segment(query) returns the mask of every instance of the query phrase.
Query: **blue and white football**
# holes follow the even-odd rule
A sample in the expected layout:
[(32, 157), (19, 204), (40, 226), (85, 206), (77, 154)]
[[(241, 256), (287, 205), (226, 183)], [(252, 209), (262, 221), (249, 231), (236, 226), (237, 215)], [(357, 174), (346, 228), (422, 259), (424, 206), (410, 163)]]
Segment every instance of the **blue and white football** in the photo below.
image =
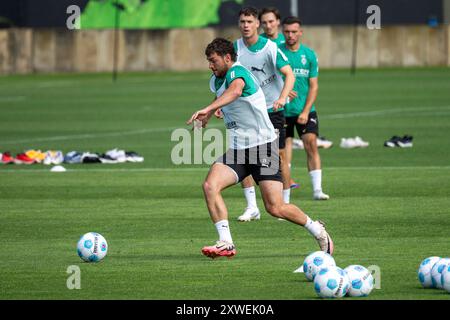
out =
[(316, 274), (319, 270), (325, 267), (332, 266), (336, 266), (335, 260), (332, 256), (325, 252), (321, 251), (317, 251), (308, 255), (305, 259), (303, 263), (303, 270), (308, 281), (313, 281)]
[(369, 295), (373, 289), (374, 285), (374, 280), (372, 275), (370, 271), (366, 268), (360, 265), (351, 265), (344, 269), (349, 277), (350, 284), (350, 288), (347, 294), (352, 297), (364, 297)]
[(106, 256), (108, 249), (108, 245), (106, 240), (100, 233), (90, 232), (83, 235), (79, 240), (77, 246), (77, 252), (81, 259), (87, 262), (97, 262), (101, 260)]
[(431, 271), (431, 278), (433, 287), (440, 289), (443, 289), (442, 280), (442, 273), (446, 267), (450, 264), (450, 258), (442, 258), (436, 262)]
[(432, 257), (425, 258), (421, 263), (419, 267), (417, 272), (419, 281), (424, 288), (433, 288), (434, 286), (432, 280), (431, 273), (432, 269), (434, 266), (441, 258), (436, 256), (430, 256)]
[(340, 298), (345, 296), (348, 292), (350, 288), (350, 282), (347, 273), (342, 269), (338, 267), (334, 266), (330, 266), (321, 269), (316, 275), (314, 279), (314, 288), (319, 297), (326, 298)]

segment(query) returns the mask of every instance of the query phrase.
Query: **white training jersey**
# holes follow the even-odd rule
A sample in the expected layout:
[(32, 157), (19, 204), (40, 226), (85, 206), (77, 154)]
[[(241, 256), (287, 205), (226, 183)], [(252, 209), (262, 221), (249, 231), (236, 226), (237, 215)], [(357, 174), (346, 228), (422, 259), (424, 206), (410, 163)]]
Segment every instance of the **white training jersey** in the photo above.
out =
[(233, 80), (240, 78), (244, 80), (245, 84), (242, 95), (234, 101), (227, 105), (221, 108), (229, 137), (229, 147), (232, 149), (247, 149), (274, 141), (277, 137), (276, 133), (267, 113), (265, 96), (256, 79), (252, 73), (237, 61), (228, 71), (225, 77), (217, 78), (214, 74), (210, 80), (210, 88), (217, 98), (221, 96), (229, 86)]
[(236, 41), (237, 56), (237, 60), (253, 74), (258, 80), (258, 82), (265, 95), (267, 105), (267, 109), (271, 109), (273, 107), (273, 103), (279, 98), (284, 84), (283, 78), (277, 69), (277, 58), (278, 48), (276, 43), (272, 41), (267, 41), (262, 49), (256, 52), (250, 51), (245, 44), (242, 38), (241, 38)]

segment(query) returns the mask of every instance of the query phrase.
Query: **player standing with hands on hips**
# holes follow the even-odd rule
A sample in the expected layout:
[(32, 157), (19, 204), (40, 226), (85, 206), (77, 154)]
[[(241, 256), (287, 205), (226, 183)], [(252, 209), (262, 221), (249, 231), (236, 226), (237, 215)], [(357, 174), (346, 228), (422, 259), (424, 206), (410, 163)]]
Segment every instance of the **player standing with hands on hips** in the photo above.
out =
[(207, 256), (213, 258), (225, 256), (233, 257), (236, 253), (229, 226), (227, 209), (221, 194), (222, 190), (240, 182), (249, 175), (259, 184), (265, 208), (273, 216), (285, 219), (298, 225), (303, 226), (315, 237), (322, 251), (333, 254), (333, 243), (322, 222), (312, 220), (300, 209), (294, 205), (284, 203), (282, 196), (283, 185), (280, 171), (276, 132), (269, 119), (265, 97), (258, 82), (249, 70), (236, 61), (236, 54), (232, 43), (226, 39), (216, 38), (207, 46), (205, 53), (211, 70), (213, 74), (210, 80), (210, 90), (216, 94), (216, 99), (209, 105), (193, 114), (187, 123), (200, 123), (200, 127), (205, 127), (213, 114), (221, 108), (230, 139), (229, 143), (230, 147), (224, 155), (218, 158), (211, 168), (203, 184), (203, 190), (208, 210), (219, 236), (219, 240), (214, 245), (204, 247), (201, 252)]

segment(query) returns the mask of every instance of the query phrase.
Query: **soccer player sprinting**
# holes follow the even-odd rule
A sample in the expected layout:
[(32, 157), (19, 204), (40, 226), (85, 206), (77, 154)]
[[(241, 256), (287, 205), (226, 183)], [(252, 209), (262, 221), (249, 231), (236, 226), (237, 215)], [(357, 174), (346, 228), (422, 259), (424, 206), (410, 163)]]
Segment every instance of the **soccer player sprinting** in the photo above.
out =
[(286, 161), (290, 164), (292, 156), (292, 142), (294, 135), (294, 126), (300, 138), (302, 139), (307, 156), (307, 165), (313, 188), (313, 199), (318, 200), (328, 200), (329, 196), (322, 191), (322, 178), (321, 161), (317, 145), (317, 137), (319, 133), (319, 122), (314, 103), (316, 99), (318, 91), (318, 61), (315, 52), (300, 42), (302, 34), (301, 21), (296, 17), (287, 17), (283, 22), (283, 31), (285, 38), (285, 44), (279, 47), (287, 57), (294, 72), (296, 78), (294, 90), (289, 94), (290, 102), (285, 105), (285, 113), (287, 126), (286, 131)]
[[(287, 59), (274, 42), (270, 41), (266, 38), (259, 36), (258, 29), (260, 25), (258, 11), (257, 9), (250, 7), (241, 9), (239, 13), (239, 26), (242, 37), (234, 42), (238, 61), (249, 70), (257, 79), (266, 99), (268, 113), (271, 121), (278, 133), (279, 137), (279, 144), (281, 163), (281, 169), (283, 180), (283, 188), (282, 192), (285, 202), (289, 203), (290, 189), (290, 179), (288, 163), (285, 160), (285, 119), (283, 109), (289, 94), (293, 87), (295, 80), (294, 75)], [(242, 215), (238, 217), (238, 221), (248, 221), (260, 219), (260, 212), (257, 206), (255, 190), (252, 178), (249, 177), (243, 180), (242, 185), (247, 203), (246, 209)], [(283, 82), (283, 75), (285, 79)]]
[(248, 69), (236, 61), (236, 54), (232, 42), (222, 38), (216, 38), (206, 47), (205, 54), (209, 63), (209, 67), (213, 73), (210, 82), (210, 89), (216, 94), (216, 99), (208, 106), (195, 112), (188, 121), (187, 124), (198, 123), (204, 128), (213, 114), (221, 108), (225, 124), (229, 132), (229, 150), (213, 164), (203, 184), (203, 190), (209, 214), (218, 232), (219, 239), (214, 245), (204, 247), (201, 252), (207, 256), (213, 258), (224, 256), (231, 257), (236, 254), (236, 249), (230, 232), (227, 209), (221, 194), (222, 190), (238, 183), (249, 175), (259, 184), (265, 208), (272, 215), (305, 227), (316, 239), (322, 251), (333, 254), (333, 243), (322, 222), (311, 220), (304, 212), (294, 205), (284, 203), (282, 196), (282, 186), (277, 144), (277, 135), (267, 113), (265, 96), (257, 80)]

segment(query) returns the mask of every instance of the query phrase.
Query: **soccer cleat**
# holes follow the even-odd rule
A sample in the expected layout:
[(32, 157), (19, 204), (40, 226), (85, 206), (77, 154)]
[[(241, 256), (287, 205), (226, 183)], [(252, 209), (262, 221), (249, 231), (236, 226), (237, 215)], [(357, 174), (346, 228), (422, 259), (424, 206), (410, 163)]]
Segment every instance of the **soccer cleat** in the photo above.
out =
[(358, 148), (364, 148), (369, 146), (369, 142), (363, 140), (361, 137), (357, 136), (353, 138), (341, 138), (341, 142), (340, 147), (343, 148), (347, 149)]
[(319, 223), (321, 226), (321, 230), (320, 234), (316, 239), (322, 251), (332, 255), (334, 251), (334, 244), (331, 238), (325, 228), (325, 224), (321, 221), (317, 221), (314, 223)]
[(292, 189), (296, 189), (300, 187), (300, 184), (295, 182), (293, 179), (290, 179), (290, 188)]
[(5, 152), (2, 154), (1, 161), (4, 164), (9, 164), (14, 163), (14, 159), (11, 155), (10, 152)]
[(413, 146), (412, 139), (413, 141), (413, 137), (408, 135), (405, 135), (404, 137), (397, 141), (397, 145), (402, 148), (411, 147)]
[(354, 139), (355, 145), (358, 147), (364, 148), (369, 146), (369, 142), (363, 140), (361, 137), (357, 136)]
[(81, 156), (82, 158), (82, 153), (75, 151), (69, 151), (64, 157), (64, 162), (67, 163), (81, 163), (82, 161)]
[(329, 195), (326, 194), (321, 191), (317, 191), (315, 192), (314, 192), (313, 196), (313, 200), (328, 200), (330, 198)]
[(127, 161), (126, 154), (124, 150), (120, 150), (116, 148), (106, 152), (105, 154), (116, 161), (116, 163), (123, 163)]
[(350, 149), (355, 148), (358, 146), (353, 138), (341, 138), (341, 140), (340, 147), (346, 149)]
[(332, 147), (333, 143), (333, 142), (328, 140), (324, 137), (317, 137), (317, 144), (318, 148), (322, 148), (327, 149)]
[(22, 153), (15, 156), (14, 163), (19, 164), (31, 164), (35, 163), (35, 160), (29, 157), (24, 153)]
[(126, 157), (126, 161), (131, 162), (142, 162), (144, 161), (144, 157), (140, 156), (140, 155), (133, 151), (126, 151), (125, 153)]
[(215, 245), (211, 246), (207, 246), (202, 248), (202, 254), (213, 259), (219, 257), (225, 257), (232, 258), (235, 254), (236, 256), (236, 250), (234, 244), (219, 240), (220, 241), (217, 241)]
[(243, 222), (248, 222), (252, 220), (259, 220), (260, 218), (260, 212), (258, 208), (246, 208), (245, 212), (240, 216), (237, 219), (238, 221)]
[(397, 136), (393, 136), (392, 138), (384, 142), (384, 146), (387, 147), (393, 148), (398, 146), (398, 142), (402, 139), (401, 138)]
[(46, 155), (45, 153), (41, 152), (41, 150), (33, 150), (33, 149), (25, 152), (25, 153), (29, 158), (34, 159), (36, 163), (41, 163), (45, 159)]

